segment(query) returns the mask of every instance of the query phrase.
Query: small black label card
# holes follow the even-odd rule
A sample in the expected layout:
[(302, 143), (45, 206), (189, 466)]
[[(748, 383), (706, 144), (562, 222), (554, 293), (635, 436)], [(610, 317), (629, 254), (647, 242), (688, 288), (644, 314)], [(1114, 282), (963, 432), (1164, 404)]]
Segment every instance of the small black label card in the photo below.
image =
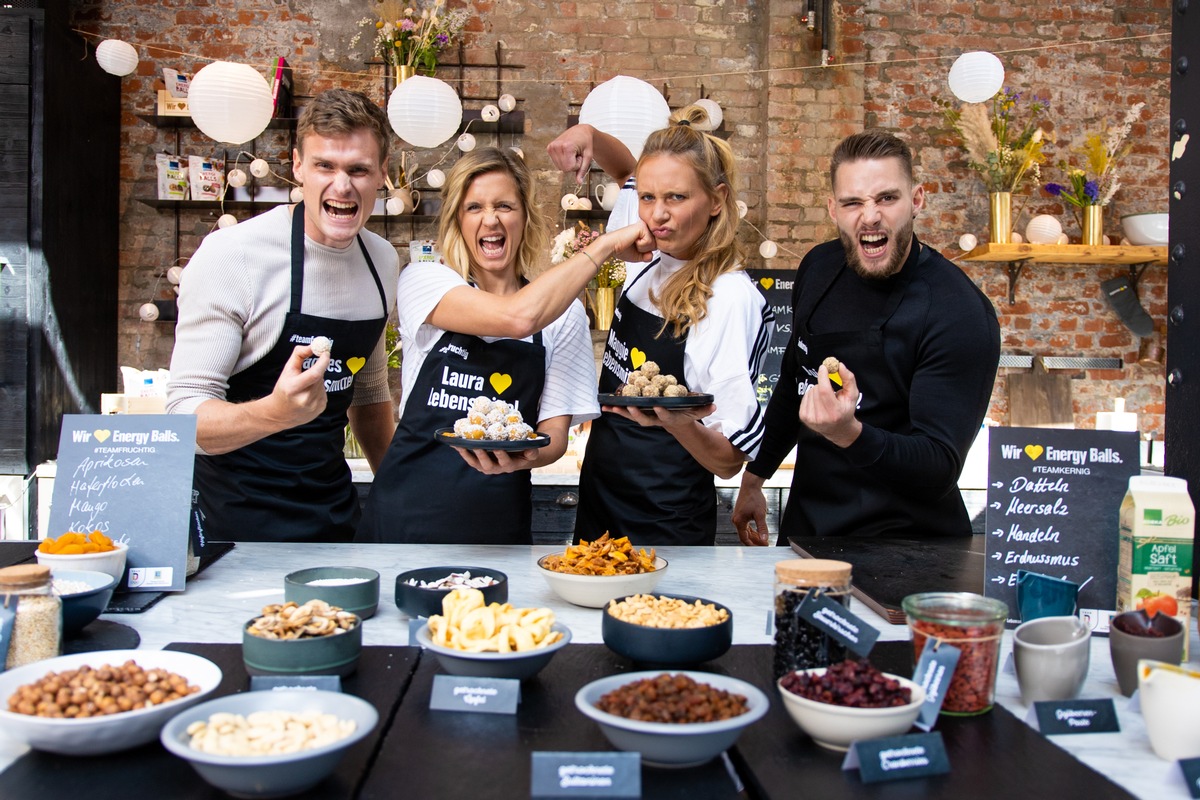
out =
[(531, 785), (531, 798), (601, 797), (608, 798), (641, 798), (641, 765), (640, 754), (636, 752), (545, 752), (532, 752)]
[(842, 764), (843, 771), (858, 768), (862, 782), (870, 783), (943, 774), (950, 772), (948, 757), (940, 731), (930, 733), (912, 734), (853, 742)]
[(925, 692), (925, 698), (915, 725), (925, 731), (931, 730), (936, 723), (952, 677), (961, 654), (960, 648), (943, 643), (939, 646), (933, 637), (927, 637), (926, 642), (913, 674), (913, 681), (921, 685)]
[(1052, 701), (1036, 702), (1033, 707), (1030, 722), (1036, 721), (1037, 727), (1043, 735), (1052, 735), (1119, 732), (1120, 728), (1113, 701), (1109, 699)]
[(809, 592), (796, 610), (797, 616), (835, 639), (860, 657), (867, 657), (880, 634), (879, 631), (849, 611), (847, 607), (818, 592)]
[(268, 691), (294, 689), (307, 690), (318, 690), (336, 692), (341, 692), (341, 678), (336, 675), (262, 675), (250, 677), (250, 691)]
[(520, 680), (508, 679), (442, 675), (435, 675), (430, 697), (430, 709), (435, 710), (501, 714), (515, 714), (520, 697)]
[(1179, 763), (1192, 798), (1200, 798), (1200, 758), (1182, 759)]

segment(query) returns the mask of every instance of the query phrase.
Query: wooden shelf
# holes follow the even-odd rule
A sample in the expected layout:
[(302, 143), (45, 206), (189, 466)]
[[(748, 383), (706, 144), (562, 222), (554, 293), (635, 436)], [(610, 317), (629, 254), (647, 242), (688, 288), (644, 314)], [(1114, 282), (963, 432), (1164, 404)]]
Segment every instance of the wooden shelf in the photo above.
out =
[(985, 243), (979, 245), (959, 259), (965, 261), (1008, 263), (1009, 282), (1008, 301), (1010, 305), (1015, 304), (1015, 289), (1025, 264), (1121, 265), (1129, 267), (1130, 281), (1134, 286), (1147, 265), (1167, 265), (1167, 246), (1105, 245), (1073, 245), (1005, 244)]
[[(191, 116), (168, 116), (149, 113), (136, 115), (141, 119), (159, 128), (197, 128)], [(273, 118), (267, 124), (267, 129), (284, 129), (295, 128), (297, 118)]]

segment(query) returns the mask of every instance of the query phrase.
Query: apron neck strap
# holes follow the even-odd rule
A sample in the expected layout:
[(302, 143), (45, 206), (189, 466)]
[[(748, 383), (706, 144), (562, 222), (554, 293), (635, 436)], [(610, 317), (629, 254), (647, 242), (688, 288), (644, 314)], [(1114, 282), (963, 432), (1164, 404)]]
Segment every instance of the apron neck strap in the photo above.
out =
[[(290, 261), (291, 269), (291, 286), (290, 313), (300, 313), (302, 304), (304, 273), (304, 249), (305, 239), (304, 216), (304, 202), (300, 201), (294, 208), (292, 216)], [(360, 235), (355, 235), (358, 245), (376, 285), (384, 316), (388, 315), (386, 296), (380, 278), (367, 249), (365, 243)]]

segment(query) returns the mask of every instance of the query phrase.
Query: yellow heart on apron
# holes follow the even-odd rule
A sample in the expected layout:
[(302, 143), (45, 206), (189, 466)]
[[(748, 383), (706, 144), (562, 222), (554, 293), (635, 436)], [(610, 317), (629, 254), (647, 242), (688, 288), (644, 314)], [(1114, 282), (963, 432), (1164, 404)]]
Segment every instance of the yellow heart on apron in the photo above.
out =
[(765, 277), (767, 278), (761, 278), (759, 282), (762, 287), (767, 290), (771, 289), (775, 282), (774, 278)]
[(634, 369), (640, 368), (645, 362), (647, 358), (645, 353), (635, 347), (631, 349), (630, 356), (631, 362)]
[(94, 437), (101, 443), (105, 442), (111, 435), (111, 431), (107, 429), (98, 429), (93, 432)]
[(1031, 459), (1036, 461), (1043, 453), (1045, 449), (1040, 445), (1027, 445), (1024, 449), (1024, 451)]
[(346, 365), (352, 374), (356, 374), (366, 364), (366, 359), (362, 357), (353, 357), (346, 360)]
[(510, 374), (492, 373), (489, 377), (489, 383), (498, 394), (501, 394), (512, 385), (512, 378)]

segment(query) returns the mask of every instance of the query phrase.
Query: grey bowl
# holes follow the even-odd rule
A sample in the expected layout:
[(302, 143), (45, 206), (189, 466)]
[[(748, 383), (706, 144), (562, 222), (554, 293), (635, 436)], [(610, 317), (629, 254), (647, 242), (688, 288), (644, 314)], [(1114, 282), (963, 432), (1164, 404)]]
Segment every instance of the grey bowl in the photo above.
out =
[(429, 589), (407, 584), (409, 580), (429, 582), (443, 578), (453, 573), (470, 572), (473, 577), (486, 576), (494, 578), (498, 583), (479, 589), (483, 594), (485, 604), (506, 602), (508, 597), (508, 580), (506, 574), (492, 568), (473, 566), (437, 566), (410, 570), (398, 575), (395, 584), (395, 602), (399, 609), (411, 618), (426, 617), (442, 613), (442, 602), (451, 589)]
[[(249, 798), (281, 797), (302, 792), (315, 786), (332, 773), (348, 749), (371, 732), (377, 724), (379, 714), (370, 703), (350, 695), (328, 691), (279, 690), (240, 693), (219, 698), (197, 705), (175, 716), (162, 729), (160, 740), (167, 750), (188, 762), (206, 782), (236, 797)], [(241, 757), (208, 754), (191, 748), (186, 730), (192, 722), (205, 721), (214, 713), (223, 712), (245, 715), (264, 710), (283, 710), (295, 713), (310, 711), (334, 714), (340, 719), (356, 721), (356, 730), (349, 737), (324, 747), (286, 755)]]
[(613, 675), (588, 683), (575, 694), (575, 705), (581, 712), (597, 722), (606, 738), (617, 750), (641, 752), (643, 764), (654, 766), (681, 767), (698, 765), (708, 762), (734, 744), (744, 729), (765, 715), (771, 705), (767, 695), (751, 684), (731, 677), (701, 672), (678, 671), (671, 674), (684, 674), (698, 682), (745, 696), (749, 710), (740, 716), (715, 722), (689, 723), (663, 723), (632, 720), (605, 712), (595, 707), (601, 696), (627, 684), (661, 675), (660, 670)]
[[(285, 601), (293, 601), (301, 605), (311, 599), (319, 599), (353, 613), (365, 620), (374, 615), (378, 605), (380, 589), (380, 575), (376, 570), (360, 567), (328, 566), (304, 569), (285, 575)], [(312, 581), (329, 579), (342, 580), (362, 580), (358, 583), (332, 586), (312, 585)]]
[[(637, 662), (678, 666), (697, 664), (715, 659), (727, 652), (732, 642), (732, 612), (721, 604), (692, 596), (652, 593), (658, 597), (676, 598), (692, 604), (697, 600), (725, 610), (729, 616), (724, 622), (701, 628), (656, 628), (624, 621), (612, 615), (606, 606), (603, 612), (601, 630), (604, 643), (616, 653)], [(626, 599), (618, 597), (614, 602)]]
[(362, 620), (344, 633), (318, 637), (286, 640), (267, 639), (249, 634), (248, 629), (256, 617), (243, 624), (243, 662), (249, 675), (350, 675), (356, 670), (362, 647)]
[(63, 635), (67, 637), (74, 636), (105, 611), (119, 580), (106, 573), (95, 571), (52, 569), (52, 576), (57, 579), (88, 583), (92, 588), (83, 592), (61, 595), (63, 627)]
[(449, 674), (473, 677), (505, 678), (523, 680), (532, 677), (548, 664), (555, 654), (571, 641), (571, 632), (565, 625), (555, 622), (551, 629), (564, 634), (560, 640), (546, 647), (533, 650), (511, 653), (485, 652), (466, 652), (437, 645), (432, 641), (428, 624), (421, 626), (416, 635), (418, 644), (434, 653), (442, 668)]
[(1151, 617), (1143, 608), (1115, 615), (1110, 622), (1109, 640), (1111, 660), (1121, 693), (1128, 697), (1138, 688), (1138, 659), (1151, 659), (1177, 664), (1182, 661), (1186, 634), (1184, 627), (1177, 619), (1161, 612)]

